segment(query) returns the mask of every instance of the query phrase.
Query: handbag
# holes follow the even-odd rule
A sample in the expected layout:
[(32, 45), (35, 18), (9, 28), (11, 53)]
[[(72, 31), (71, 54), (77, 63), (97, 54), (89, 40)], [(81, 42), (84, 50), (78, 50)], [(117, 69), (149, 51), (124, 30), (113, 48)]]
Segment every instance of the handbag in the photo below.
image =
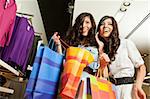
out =
[[(36, 63), (34, 63), (38, 65), (39, 66), (33, 65), (33, 70), (30, 77), (31, 78), (34, 78), (34, 83), (32, 84), (30, 78), (27, 87), (26, 91), (28, 91), (27, 89), (30, 89), (31, 95), (32, 98), (26, 98), (29, 99), (56, 99), (57, 97), (58, 85), (60, 77), (61, 67), (62, 69), (62, 64), (64, 56), (54, 51), (54, 41), (52, 41), (52, 37), (49, 42), (48, 46), (40, 46), (40, 50), (44, 52), (42, 53), (41, 53), (39, 58), (40, 62)], [(29, 88), (30, 86), (28, 85), (33, 85), (31, 86), (33, 87)], [(37, 58), (38, 57), (34, 58), (37, 59)]]
[(62, 82), (61, 91), (60, 96), (61, 94), (62, 99), (74, 99), (80, 82), (80, 78), (83, 70), (87, 65), (94, 61), (94, 57), (93, 56), (88, 50), (76, 47), (70, 47), (67, 49), (66, 56), (66, 61), (64, 65), (64, 70), (62, 74), (62, 80), (61, 78)]

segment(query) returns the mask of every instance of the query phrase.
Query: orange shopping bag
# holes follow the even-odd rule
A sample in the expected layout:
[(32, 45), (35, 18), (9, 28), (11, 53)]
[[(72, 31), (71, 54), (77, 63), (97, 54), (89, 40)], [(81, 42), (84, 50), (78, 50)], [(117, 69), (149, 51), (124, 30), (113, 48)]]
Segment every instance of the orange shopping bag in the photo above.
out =
[(92, 99), (117, 99), (117, 96), (115, 91), (117, 90), (114, 90), (113, 86), (114, 88), (114, 86), (111, 82), (107, 81), (108, 80), (98, 78), (92, 75), (90, 75), (91, 90), (92, 92)]
[(64, 70), (62, 76), (62, 82), (61, 89), (61, 93), (60, 93), (62, 98), (65, 99), (74, 99), (76, 94), (77, 90), (80, 80), (81, 75), (83, 70), (86, 66), (94, 61), (94, 57), (93, 56), (88, 50), (76, 47), (69, 47), (67, 50), (66, 57), (66, 61), (64, 65)]

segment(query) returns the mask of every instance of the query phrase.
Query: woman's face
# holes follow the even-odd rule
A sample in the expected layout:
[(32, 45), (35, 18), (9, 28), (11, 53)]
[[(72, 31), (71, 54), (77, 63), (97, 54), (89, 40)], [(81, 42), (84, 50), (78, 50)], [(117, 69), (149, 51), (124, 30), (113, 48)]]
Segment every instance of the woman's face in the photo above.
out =
[(90, 18), (87, 16), (84, 18), (83, 27), (82, 34), (83, 36), (87, 36), (90, 29), (91, 29), (92, 25)]
[(100, 32), (101, 37), (106, 38), (108, 38), (113, 30), (112, 21), (109, 17), (108, 19), (106, 19), (101, 23), (99, 32)]

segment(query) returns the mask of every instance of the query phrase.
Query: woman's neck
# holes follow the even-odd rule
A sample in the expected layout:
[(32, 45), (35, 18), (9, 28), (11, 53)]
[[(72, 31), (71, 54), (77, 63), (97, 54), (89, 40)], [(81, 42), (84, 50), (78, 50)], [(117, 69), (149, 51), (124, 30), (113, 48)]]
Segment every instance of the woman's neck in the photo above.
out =
[(108, 43), (109, 42), (109, 38), (102, 38)]

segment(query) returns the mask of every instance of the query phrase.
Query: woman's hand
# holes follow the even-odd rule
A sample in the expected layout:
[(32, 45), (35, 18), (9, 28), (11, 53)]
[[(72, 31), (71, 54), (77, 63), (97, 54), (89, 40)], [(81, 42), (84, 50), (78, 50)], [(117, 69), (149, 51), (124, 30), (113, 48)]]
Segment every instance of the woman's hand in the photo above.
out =
[(55, 32), (53, 36), (52, 37), (52, 38), (54, 41), (57, 47), (57, 52), (61, 54), (62, 54), (62, 49), (60, 39), (60, 35), (59, 37), (58, 32)]
[(102, 55), (101, 53), (99, 59), (100, 57), (99, 61), (100, 59), (100, 67), (103, 69), (109, 64), (110, 60), (107, 54), (106, 53), (102, 53)]
[(60, 35), (59, 37), (58, 32), (55, 32), (53, 36), (52, 37), (52, 38), (54, 41), (56, 45), (61, 45), (60, 39)]
[(135, 83), (133, 86), (133, 91), (132, 89), (133, 95), (133, 99), (146, 99), (146, 97), (145, 93), (141, 87), (138, 87)]
[(97, 32), (95, 36), (96, 42), (98, 43), (99, 47), (99, 52), (102, 53), (103, 51), (104, 43), (103, 42), (99, 40), (98, 36), (99, 34), (99, 32)]

